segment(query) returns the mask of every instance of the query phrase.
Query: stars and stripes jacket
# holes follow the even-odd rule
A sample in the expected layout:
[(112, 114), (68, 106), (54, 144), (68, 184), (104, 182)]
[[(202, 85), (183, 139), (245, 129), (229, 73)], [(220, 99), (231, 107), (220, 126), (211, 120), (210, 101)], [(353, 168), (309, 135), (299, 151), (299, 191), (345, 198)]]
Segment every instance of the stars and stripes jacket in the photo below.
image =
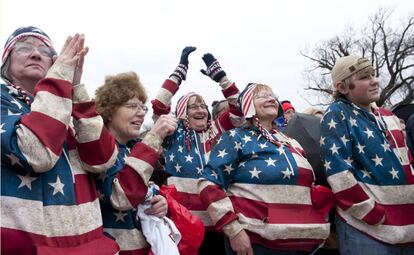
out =
[[(203, 220), (206, 227), (213, 225), (206, 211), (207, 207), (201, 203), (196, 186), (197, 180), (201, 175), (205, 164), (207, 163), (212, 146), (217, 138), (221, 135), (223, 131), (231, 129), (238, 125), (242, 122), (242, 115), (237, 106), (237, 99), (239, 91), (235, 84), (224, 78), (221, 84), (222, 92), (228, 101), (229, 105), (229, 110), (222, 115), (222, 116), (212, 123), (212, 128), (213, 136), (206, 132), (197, 132), (189, 128), (190, 136), (190, 151), (186, 150), (186, 133), (184, 124), (180, 122), (175, 132), (170, 136), (165, 139), (163, 144), (165, 160), (165, 171), (172, 175), (167, 179), (167, 183), (176, 186), (178, 193), (178, 201), (189, 209), (194, 214)], [(171, 99), (180, 87), (174, 81), (167, 79), (162, 86), (155, 100), (152, 101), (155, 118), (162, 114), (168, 114), (170, 111)]]
[(414, 243), (414, 171), (410, 164), (413, 160), (412, 156), (407, 148), (398, 118), (390, 112), (381, 108), (373, 108), (373, 114), (359, 107), (344, 98), (340, 98), (330, 105), (321, 122), (321, 153), (327, 175), (327, 179), (335, 195), (337, 203), (337, 212), (347, 223), (374, 238), (383, 242), (391, 244)]
[(120, 254), (127, 255), (146, 255), (150, 252), (150, 247), (142, 233), (140, 224), (136, 220), (137, 206), (144, 201), (148, 190), (148, 183), (158, 159), (159, 155), (157, 151), (145, 143), (145, 137), (143, 142), (139, 142), (134, 145), (131, 150), (125, 145), (118, 143), (118, 152), (117, 160), (114, 166), (98, 175), (96, 180), (100, 198), (103, 221), (104, 231), (114, 237), (121, 248)]
[(211, 152), (210, 159), (204, 170), (203, 177), (199, 179), (198, 186), (202, 202), (208, 207), (208, 212), (216, 228), (223, 231), (231, 239), (243, 229), (247, 232), (252, 243), (256, 243), (272, 249), (309, 251), (314, 249), (328, 237), (330, 224), (325, 221), (324, 216), (318, 213), (312, 205), (311, 196), (311, 188), (314, 182), (314, 174), (311, 166), (308, 162), (300, 145), (293, 139), (287, 137), (280, 132), (275, 132), (271, 135), (281, 143), (280, 147), (270, 142), (262, 135), (257, 127), (253, 126), (249, 128), (237, 128), (224, 133), (213, 148)]
[[(1, 84), (1, 232), (2, 254), (35, 254), (45, 252), (49, 254), (82, 254), (86, 251), (94, 250), (96, 254), (114, 254), (120, 249), (114, 241), (103, 234), (102, 221), (97, 191), (92, 174), (108, 169), (115, 161), (117, 152), (114, 139), (104, 127), (102, 119), (96, 112), (94, 102), (89, 101), (85, 88), (81, 85), (73, 87), (67, 80), (49, 77), (42, 80), (35, 86), (34, 98), (24, 96), (13, 86)], [(24, 98), (32, 100), (31, 106), (25, 103)]]

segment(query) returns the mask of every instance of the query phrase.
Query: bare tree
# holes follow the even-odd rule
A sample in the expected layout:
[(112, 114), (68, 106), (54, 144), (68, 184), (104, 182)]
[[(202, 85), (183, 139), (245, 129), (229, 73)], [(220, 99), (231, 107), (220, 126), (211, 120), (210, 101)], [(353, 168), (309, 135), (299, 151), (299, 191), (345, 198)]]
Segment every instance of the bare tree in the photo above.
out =
[(369, 20), (368, 25), (358, 32), (351, 28), (347, 28), (343, 33), (327, 41), (323, 41), (310, 50), (306, 50), (300, 53), (311, 61), (311, 67), (304, 72), (306, 94), (317, 95), (318, 101), (312, 104), (325, 105), (330, 103), (332, 90), (333, 89), (330, 74), (331, 71), (337, 58), (353, 54), (359, 55), (364, 57), (370, 59), (376, 71), (376, 75), (380, 80), (380, 85), (382, 89), (380, 97), (377, 103), (380, 106), (387, 106), (411, 103), (414, 101), (414, 13), (409, 14), (407, 19), (398, 26), (391, 26), (390, 18), (392, 11), (385, 9), (379, 9)]

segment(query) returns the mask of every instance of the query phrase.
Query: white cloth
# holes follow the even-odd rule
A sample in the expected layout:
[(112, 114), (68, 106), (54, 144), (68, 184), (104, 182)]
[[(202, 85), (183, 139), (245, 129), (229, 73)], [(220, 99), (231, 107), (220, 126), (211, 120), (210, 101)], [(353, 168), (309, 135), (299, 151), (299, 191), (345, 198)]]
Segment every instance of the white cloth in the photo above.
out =
[[(178, 247), (177, 246), (181, 239), (181, 235), (179, 231), (175, 225), (170, 219), (166, 217), (160, 218), (151, 215), (147, 215), (144, 211), (151, 206), (145, 203), (138, 205), (137, 211), (137, 217), (141, 224), (142, 231), (147, 241), (151, 246), (151, 249), (154, 255), (179, 255)], [(156, 189), (156, 185), (150, 185), (145, 201), (151, 199), (154, 195)]]

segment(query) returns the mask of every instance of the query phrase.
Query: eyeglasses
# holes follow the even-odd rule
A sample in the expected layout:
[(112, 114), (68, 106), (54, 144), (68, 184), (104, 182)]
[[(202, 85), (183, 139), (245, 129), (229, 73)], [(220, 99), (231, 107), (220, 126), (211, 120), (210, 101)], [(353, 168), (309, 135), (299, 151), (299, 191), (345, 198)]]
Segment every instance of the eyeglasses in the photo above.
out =
[(205, 104), (195, 105), (197, 104), (191, 104), (190, 106), (189, 104), (187, 108), (191, 110), (196, 110), (200, 108), (202, 110), (207, 110), (208, 108), (209, 107)]
[(266, 99), (270, 98), (276, 100), (278, 100), (278, 96), (274, 94), (262, 93), (257, 93), (259, 94), (255, 95), (255, 98), (258, 99)]
[(34, 49), (38, 49), (37, 50), (42, 56), (50, 58), (54, 56), (55, 54), (54, 50), (50, 47), (44, 45), (36, 46), (33, 45), (25, 42), (17, 42), (13, 48), (16, 53), (24, 55), (29, 55), (33, 53)]
[(123, 106), (129, 109), (133, 110), (137, 112), (142, 112), (146, 114), (148, 111), (148, 107), (144, 106), (146, 105), (135, 103), (130, 103), (128, 104), (124, 104)]

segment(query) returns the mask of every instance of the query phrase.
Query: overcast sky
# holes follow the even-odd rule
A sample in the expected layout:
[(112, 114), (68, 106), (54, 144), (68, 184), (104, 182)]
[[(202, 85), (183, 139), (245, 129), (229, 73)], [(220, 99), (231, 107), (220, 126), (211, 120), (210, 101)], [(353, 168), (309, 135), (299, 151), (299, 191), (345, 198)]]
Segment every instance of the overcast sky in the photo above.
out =
[(201, 58), (204, 53), (211, 52), (218, 60), (230, 79), (236, 83), (241, 91), (248, 82), (260, 82), (270, 85), (282, 100), (289, 99), (299, 112), (310, 106), (304, 99), (303, 80), (303, 72), (310, 62), (299, 54), (301, 50), (341, 33), (348, 26), (361, 27), (368, 22), (368, 16), (373, 14), (379, 7), (394, 8), (393, 18), (397, 23), (414, 10), (414, 0), (350, 0), (344, 1), (300, 0), (280, 1), (272, 0), (238, 1), (214, 0), (205, 1), (187, 0), (149, 0), (145, 1), (133, 0), (101, 1), (72, 0), (66, 1), (38, 0), (34, 1), (20, 0), (0, 0), (0, 41), (2, 47), (7, 38), (17, 27), (31, 25), (39, 27), (48, 34), (59, 52), (67, 35), (82, 32), (86, 37), (86, 43), (90, 48), (85, 64), (83, 80), (92, 96), (97, 87), (103, 84), (105, 75), (128, 71), (136, 71), (146, 87), (150, 100), (154, 97), (159, 88), (178, 63), (181, 51), (187, 45), (196, 46), (197, 50), (190, 55), (190, 63), (187, 79), (181, 86), (172, 104), (184, 93), (192, 91), (202, 94), (209, 105), (215, 99), (221, 99), (222, 95), (218, 85), (200, 73), (200, 69), (205, 67)]

